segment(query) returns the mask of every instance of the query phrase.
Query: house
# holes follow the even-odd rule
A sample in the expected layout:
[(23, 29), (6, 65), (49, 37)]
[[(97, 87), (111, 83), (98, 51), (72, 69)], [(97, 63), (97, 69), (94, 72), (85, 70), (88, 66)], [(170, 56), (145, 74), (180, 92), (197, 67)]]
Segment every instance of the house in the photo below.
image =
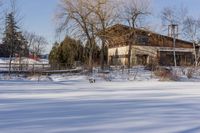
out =
[(185, 66), (192, 65), (194, 62), (194, 56), (196, 51), (194, 50), (193, 43), (179, 39), (176, 39), (175, 48), (174, 47), (173, 38), (168, 36), (166, 36), (149, 31), (148, 30), (138, 29), (133, 30), (133, 29), (127, 26), (119, 24), (117, 24), (107, 29), (106, 34), (107, 34), (106, 39), (108, 43), (108, 63), (111, 65), (127, 65), (128, 63), (129, 44), (131, 44), (131, 65), (146, 65), (152, 63), (157, 62), (161, 65), (166, 66), (170, 66), (174, 65), (174, 49), (175, 51), (177, 65), (187, 65)]

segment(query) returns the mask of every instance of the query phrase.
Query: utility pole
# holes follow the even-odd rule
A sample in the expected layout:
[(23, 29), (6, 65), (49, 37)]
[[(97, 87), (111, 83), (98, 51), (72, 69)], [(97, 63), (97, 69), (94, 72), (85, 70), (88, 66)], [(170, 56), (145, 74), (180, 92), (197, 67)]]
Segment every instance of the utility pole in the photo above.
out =
[(174, 63), (175, 68), (177, 66), (176, 53), (176, 39), (178, 36), (178, 25), (176, 24), (171, 24), (170, 26), (169, 24), (168, 31), (168, 35), (171, 37), (173, 37), (173, 49)]

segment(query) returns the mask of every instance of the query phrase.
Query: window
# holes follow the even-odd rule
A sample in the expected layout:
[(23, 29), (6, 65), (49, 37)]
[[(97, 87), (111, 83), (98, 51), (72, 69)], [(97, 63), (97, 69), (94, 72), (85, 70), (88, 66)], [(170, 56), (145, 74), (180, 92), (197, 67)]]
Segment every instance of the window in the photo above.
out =
[(137, 44), (140, 44), (147, 45), (149, 41), (149, 38), (146, 36), (139, 35), (138, 37), (137, 35)]

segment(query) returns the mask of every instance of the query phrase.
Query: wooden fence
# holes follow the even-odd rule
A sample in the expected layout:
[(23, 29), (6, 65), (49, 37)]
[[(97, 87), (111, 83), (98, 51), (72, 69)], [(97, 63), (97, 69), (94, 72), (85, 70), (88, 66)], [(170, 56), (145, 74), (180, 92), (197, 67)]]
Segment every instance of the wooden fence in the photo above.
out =
[(63, 73), (80, 72), (82, 70), (79, 66), (77, 70), (77, 66), (71, 66), (67, 64), (56, 64), (52, 65), (48, 64), (21, 64), (13, 63), (11, 64), (11, 68), (9, 72), (9, 63), (0, 63), (0, 73)]

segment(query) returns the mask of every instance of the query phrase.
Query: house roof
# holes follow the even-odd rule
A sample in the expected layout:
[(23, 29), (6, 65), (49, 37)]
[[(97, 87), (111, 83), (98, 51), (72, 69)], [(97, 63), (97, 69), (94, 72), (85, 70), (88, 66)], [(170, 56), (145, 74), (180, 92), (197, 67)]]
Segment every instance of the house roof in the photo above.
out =
[[(110, 36), (125, 36), (131, 33), (133, 30), (132, 28), (126, 25), (120, 24), (116, 24), (112, 26), (108, 28), (107, 28), (106, 32), (107, 31), (109, 35), (110, 33)], [(149, 34), (162, 37), (170, 39), (173, 39), (173, 37), (168, 36), (157, 33), (146, 29), (136, 28), (135, 28), (137, 31), (147, 33), (145, 34)], [(193, 44), (192, 42), (180, 39), (176, 39), (177, 41), (185, 43), (190, 45), (194, 45)]]

